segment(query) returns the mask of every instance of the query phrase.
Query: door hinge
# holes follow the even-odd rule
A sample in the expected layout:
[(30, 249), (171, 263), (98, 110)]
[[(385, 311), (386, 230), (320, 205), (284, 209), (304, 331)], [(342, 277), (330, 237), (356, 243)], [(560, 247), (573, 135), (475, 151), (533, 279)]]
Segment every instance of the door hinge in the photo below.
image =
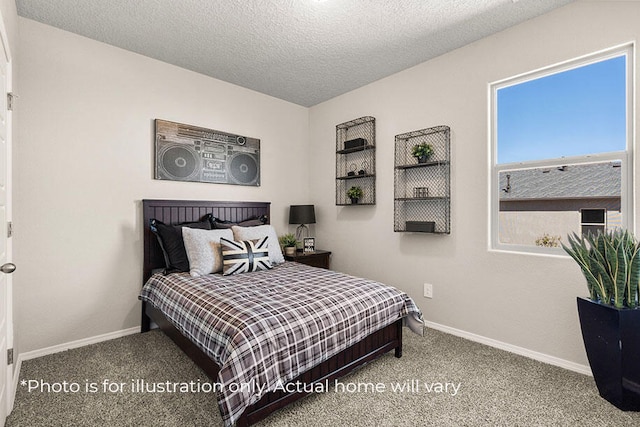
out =
[(7, 363), (8, 365), (12, 365), (13, 363), (13, 348), (7, 350)]
[(13, 228), (12, 221), (8, 221), (10, 222), (7, 222), (7, 236), (8, 238), (12, 237), (13, 233)]
[(8, 111), (12, 111), (14, 106), (15, 99), (17, 98), (17, 95), (15, 95), (11, 92), (8, 92), (7, 95), (7, 109)]

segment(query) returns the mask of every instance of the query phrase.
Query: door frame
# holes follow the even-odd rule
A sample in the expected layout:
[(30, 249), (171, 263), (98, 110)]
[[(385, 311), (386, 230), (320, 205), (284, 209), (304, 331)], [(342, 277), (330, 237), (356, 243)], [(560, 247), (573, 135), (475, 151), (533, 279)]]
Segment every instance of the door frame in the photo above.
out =
[[(6, 326), (6, 335), (7, 349), (14, 349), (13, 364), (7, 366), (6, 388), (7, 398), (7, 416), (12, 412), (18, 383), (19, 365), (17, 362), (17, 355), (15, 351), (13, 335), (13, 291), (12, 274), (5, 274), (5, 285), (7, 289)], [(12, 166), (13, 140), (13, 112), (7, 108), (6, 135), (6, 222), (12, 222), (12, 202), (13, 198), (12, 185), (13, 170)], [(8, 94), (13, 91), (13, 66), (11, 49), (5, 23), (5, 18), (0, 9), (0, 41), (4, 50), (7, 64), (6, 77), (6, 90)], [(13, 239), (9, 236), (7, 239), (6, 258), (9, 263), (13, 258)], [(8, 233), (7, 224), (0, 224), (0, 233)], [(0, 424), (4, 426), (5, 420), (0, 420)], [(8, 95), (0, 93), (0, 97)], [(0, 355), (0, 357), (7, 357), (7, 355)]]

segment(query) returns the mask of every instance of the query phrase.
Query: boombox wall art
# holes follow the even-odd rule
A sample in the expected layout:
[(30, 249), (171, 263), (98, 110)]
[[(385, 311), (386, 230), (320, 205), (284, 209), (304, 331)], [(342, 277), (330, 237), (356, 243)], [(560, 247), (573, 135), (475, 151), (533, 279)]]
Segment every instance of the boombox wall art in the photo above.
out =
[(237, 135), (220, 131), (155, 119), (155, 179), (258, 186), (260, 185), (260, 139)]

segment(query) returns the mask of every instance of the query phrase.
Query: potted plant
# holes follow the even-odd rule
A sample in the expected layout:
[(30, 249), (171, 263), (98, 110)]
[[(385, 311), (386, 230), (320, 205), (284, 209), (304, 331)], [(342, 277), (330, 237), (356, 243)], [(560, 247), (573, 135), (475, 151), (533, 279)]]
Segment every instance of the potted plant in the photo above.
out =
[(279, 237), (279, 241), (281, 245), (284, 249), (285, 255), (290, 256), (294, 256), (296, 251), (297, 241), (295, 235), (290, 233), (288, 233)]
[(347, 192), (347, 196), (351, 199), (351, 203), (353, 204), (357, 204), (359, 200), (362, 196), (363, 195), (363, 191), (360, 187), (356, 186), (352, 186)]
[(569, 235), (569, 246), (562, 245), (564, 249), (579, 265), (586, 279), (590, 298), (577, 298), (578, 309), (584, 344), (595, 381), (601, 396), (622, 410), (640, 410), (640, 326), (640, 310), (638, 306), (640, 275), (640, 246), (632, 233), (626, 230), (618, 230), (595, 234), (587, 233), (587, 236)]
[(433, 153), (433, 148), (430, 144), (426, 143), (421, 143), (413, 146), (411, 152), (413, 157), (417, 157), (418, 163), (426, 163), (428, 159)]

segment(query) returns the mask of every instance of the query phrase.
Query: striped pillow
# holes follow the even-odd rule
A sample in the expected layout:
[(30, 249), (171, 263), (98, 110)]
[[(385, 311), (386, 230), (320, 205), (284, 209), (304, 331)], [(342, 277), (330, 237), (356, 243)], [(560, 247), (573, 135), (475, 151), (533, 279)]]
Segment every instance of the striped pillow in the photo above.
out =
[(223, 275), (230, 275), (271, 269), (272, 267), (269, 257), (268, 248), (268, 235), (258, 240), (232, 241), (224, 238), (220, 239), (223, 261)]

